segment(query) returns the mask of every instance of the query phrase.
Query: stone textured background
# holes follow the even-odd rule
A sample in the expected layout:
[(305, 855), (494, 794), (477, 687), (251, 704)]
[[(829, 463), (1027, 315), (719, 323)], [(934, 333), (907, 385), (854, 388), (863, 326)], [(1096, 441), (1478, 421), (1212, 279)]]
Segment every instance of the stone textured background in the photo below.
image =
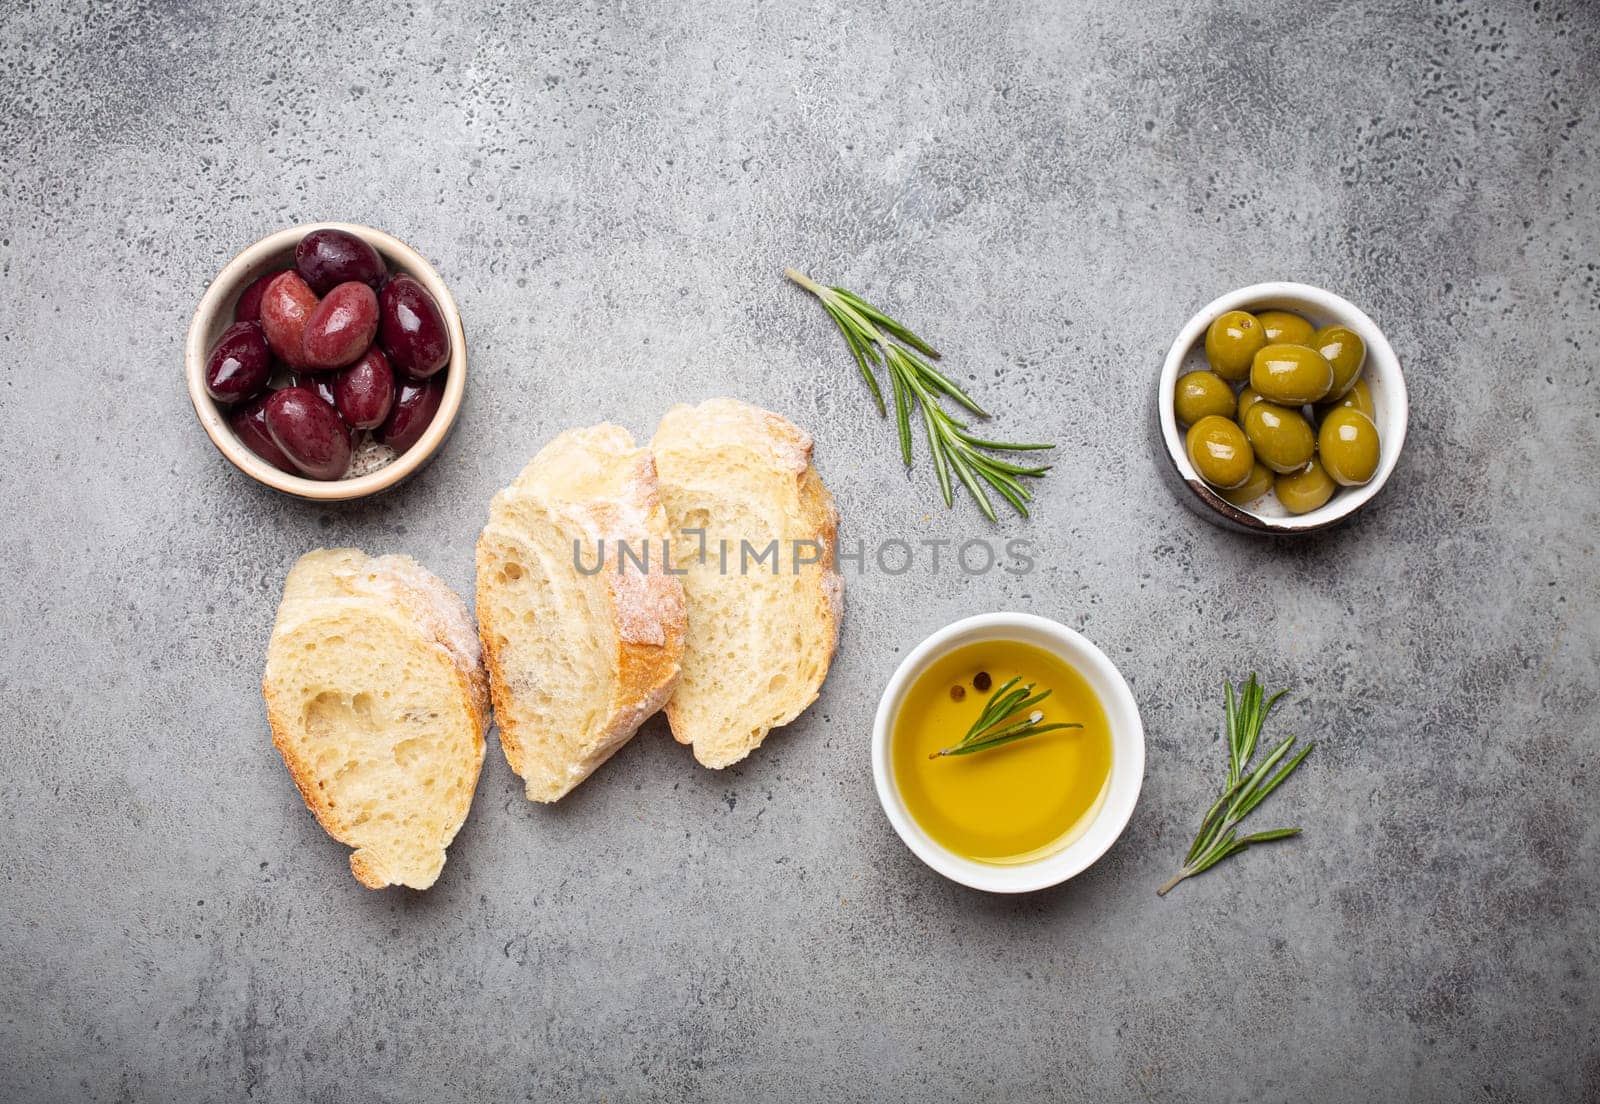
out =
[[(19, 0), (0, 13), (0, 553), (0, 1099), (20, 1101), (1295, 1099), (1557, 1100), (1600, 1096), (1600, 907), (1596, 353), (1600, 324), (1600, 9), (1582, 2), (1187, 3), (713, 4), (65, 4)], [(725, 392), (774, 408), (811, 428), (851, 539), (1028, 535), (1049, 555), (1033, 576), (852, 575), (842, 650), (819, 703), (738, 769), (702, 771), (657, 722), (558, 808), (530, 807), (492, 743), (472, 815), (432, 892), (365, 892), (305, 810), (270, 744), (257, 684), (281, 578), (299, 553), (327, 543), (411, 553), (465, 591), (488, 498), (559, 428), (606, 417), (647, 436), (664, 407)], [(371, 503), (319, 508), (262, 491), (226, 465), (195, 422), (181, 379), (181, 340), (196, 299), (232, 253), (273, 228), (324, 217), (381, 225), (429, 256), (456, 290), (470, 336), (469, 406), (439, 460), (399, 493)], [(1072, 884), (1020, 899), (989, 898), (941, 881), (900, 845), (875, 803), (866, 756), (871, 713), (892, 666), (922, 635), (959, 615), (1026, 608), (1080, 627), (1120, 663), (1144, 709), (1150, 756), (1142, 801), (1122, 842)], [(1396, 478), (1359, 522), (1318, 540), (1279, 546), (1218, 531), (1177, 507), (1144, 437), (1151, 384), (1170, 336), (1214, 294), (1265, 278), (1301, 279), (1345, 293), (1384, 325), (1409, 374), (1412, 432)], [(840, 342), (818, 307), (780, 279), (788, 262), (865, 293), (926, 332), (1011, 430), (1061, 443), (1033, 521), (987, 526), (967, 502), (943, 511), (925, 463), (908, 480)], [(1296, 691), (1277, 723), (1321, 742), (1263, 819), (1303, 824), (1306, 836), (1155, 897), (1220, 776), (1219, 683), (1252, 669)]]

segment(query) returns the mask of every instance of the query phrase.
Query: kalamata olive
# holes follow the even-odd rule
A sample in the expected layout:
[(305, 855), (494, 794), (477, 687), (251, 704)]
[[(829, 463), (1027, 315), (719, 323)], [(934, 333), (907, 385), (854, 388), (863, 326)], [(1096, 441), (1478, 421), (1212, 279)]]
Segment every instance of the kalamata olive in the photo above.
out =
[(286, 271), (275, 276), (264, 291), (260, 306), (260, 323), (273, 352), (292, 367), (305, 368), (302, 339), (307, 320), (318, 305), (317, 297), (308, 285), (293, 271)]
[(233, 403), (250, 399), (265, 389), (271, 374), (271, 353), (258, 322), (235, 322), (225, 331), (209, 355), (206, 366), (205, 385), (209, 395), (218, 402)]
[(393, 409), (375, 435), (379, 442), (392, 448), (397, 453), (403, 453), (419, 440), (437, 412), (444, 393), (443, 379), (434, 378), (424, 381), (400, 381)]
[(445, 366), (450, 358), (450, 337), (442, 314), (435, 300), (420, 283), (408, 275), (400, 274), (392, 278), (383, 288), (380, 297), (380, 342), (394, 370), (413, 380), (426, 379)]
[(261, 300), (269, 283), (284, 270), (274, 270), (259, 277), (244, 289), (236, 303), (234, 311), (234, 321), (259, 321)]
[(351, 281), (362, 282), (377, 291), (387, 275), (385, 263), (375, 248), (363, 239), (342, 230), (325, 228), (313, 231), (301, 239), (295, 250), (296, 271), (317, 295), (324, 295), (339, 284)]
[(341, 478), (349, 465), (351, 454), (351, 433), (338, 416), (336, 410), (308, 388), (293, 386), (276, 391), (268, 397), (264, 410), (265, 426), (272, 439), (300, 472), (313, 479), (334, 480)]
[(294, 466), (272, 439), (265, 426), (264, 411), (266, 395), (252, 400), (236, 408), (228, 419), (229, 426), (242, 442), (253, 452), (280, 470), (292, 474), (298, 474)]
[(306, 321), (302, 338), (303, 362), (310, 369), (335, 369), (351, 364), (371, 346), (378, 327), (378, 298), (367, 284), (352, 281), (337, 285), (319, 302)]
[[(322, 372), (300, 372), (290, 376), (287, 386), (302, 387), (312, 391), (325, 402), (337, 410), (334, 387), (337, 374)], [(359, 444), (362, 436), (362, 430), (349, 424), (340, 416), (347, 428), (352, 450)]]
[(288, 386), (302, 387), (313, 391), (331, 406), (336, 406), (333, 385), (334, 375), (327, 373), (303, 371), (294, 373), (290, 376)]
[(383, 352), (374, 345), (354, 363), (333, 377), (332, 391), (336, 408), (347, 425), (362, 429), (376, 429), (386, 420), (394, 404), (396, 390), (393, 372)]

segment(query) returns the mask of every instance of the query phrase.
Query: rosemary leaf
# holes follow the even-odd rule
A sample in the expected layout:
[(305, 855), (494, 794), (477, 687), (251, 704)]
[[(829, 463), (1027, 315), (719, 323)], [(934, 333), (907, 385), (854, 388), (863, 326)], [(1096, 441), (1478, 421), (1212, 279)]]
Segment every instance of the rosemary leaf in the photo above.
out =
[(1252, 797), (1261, 781), (1266, 778), (1270, 771), (1287, 752), (1296, 739), (1291, 735), (1274, 748), (1263, 761), (1252, 769), (1239, 788), (1238, 792), (1230, 804), (1230, 813), (1237, 812), (1243, 804)]
[(875, 356), (867, 346), (863, 346), (855, 335), (838, 317), (834, 316), (841, 332), (844, 336), (857, 363), (861, 374), (866, 381), (873, 395), (880, 417), (886, 413), (884, 399), (878, 383), (868, 364), (868, 356)]
[[(970, 471), (966, 456), (959, 453), (953, 453), (950, 458), (960, 480), (979, 505), (986, 518), (992, 522), (998, 519), (988, 498), (980, 488)], [(1022, 513), (1025, 518), (1028, 513), (1023, 509)]]
[(907, 467), (913, 466), (911, 412), (920, 406), (940, 493), (947, 507), (954, 506), (954, 481), (959, 481), (990, 521), (998, 520), (992, 502), (982, 487), (986, 484), (1025, 519), (1032, 496), (1020, 480), (1044, 477), (1051, 465), (1027, 467), (988, 454), (1053, 449), (1050, 443), (1015, 443), (989, 440), (966, 432), (968, 424), (950, 415), (941, 401), (944, 396), (977, 418), (989, 418), (987, 411), (959, 385), (930, 363), (941, 355), (928, 343), (892, 317), (843, 287), (824, 287), (791, 268), (784, 271), (787, 278), (816, 297), (839, 328), (883, 418), (888, 409), (874, 368), (880, 368), (890, 376), (901, 455)]
[(861, 313), (888, 331), (898, 341), (934, 359), (938, 359), (940, 354), (915, 334), (853, 293), (839, 286), (834, 286), (832, 290)]
[(1300, 763), (1310, 752), (1315, 744), (1309, 744), (1302, 749), (1268, 781), (1260, 787), (1248, 802), (1241, 805), (1240, 816), (1246, 815), (1265, 799)]
[[(930, 450), (933, 456), (938, 484), (944, 501), (947, 508), (953, 506), (953, 494), (946, 448), (937, 432), (929, 406), (924, 402), (922, 409), (930, 443)], [(909, 440), (909, 425), (902, 427), (902, 444)], [(905, 461), (910, 467), (910, 459), (908, 454)]]
[(1034, 694), (1036, 683), (1019, 687), (1020, 677), (1013, 677), (993, 691), (979, 715), (961, 741), (949, 747), (930, 753), (929, 758), (964, 755), (1008, 744), (1018, 740), (1057, 730), (1083, 727), (1076, 723), (1043, 724), (1043, 714), (1035, 707), (1052, 694), (1050, 689)]
[(935, 753), (930, 758), (948, 755), (963, 755), (985, 750), (1025, 738), (1056, 730), (1082, 728), (1081, 724), (1073, 723), (1055, 723), (1055, 724), (1031, 727), (1002, 736), (966, 745), (962, 745)]
[[(909, 415), (910, 409), (910, 400), (905, 386), (899, 374), (890, 372), (890, 376), (894, 398), (899, 441), (903, 460), (907, 468), (912, 467), (912, 438)], [(874, 380), (873, 389), (877, 392), (877, 386)], [(880, 400), (880, 414), (883, 413)]]
[(1182, 881), (1206, 871), (1218, 863), (1255, 845), (1287, 839), (1300, 834), (1299, 827), (1275, 829), (1238, 837), (1239, 824), (1293, 773), (1316, 745), (1310, 742), (1286, 760), (1297, 739), (1291, 734), (1276, 745), (1259, 763), (1251, 764), (1266, 720), (1286, 691), (1267, 696), (1253, 673), (1237, 695), (1231, 681), (1224, 686), (1225, 719), (1224, 730), (1229, 756), (1227, 780), (1222, 793), (1205, 813), (1179, 872), (1156, 892), (1163, 896)]

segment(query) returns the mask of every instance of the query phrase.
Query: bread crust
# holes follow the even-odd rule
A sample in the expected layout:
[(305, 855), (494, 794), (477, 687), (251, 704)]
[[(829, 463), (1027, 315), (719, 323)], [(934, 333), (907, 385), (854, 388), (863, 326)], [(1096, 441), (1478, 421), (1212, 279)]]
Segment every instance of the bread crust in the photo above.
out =
[[(442, 582), (405, 556), (368, 557), (358, 549), (343, 548), (306, 553), (291, 570), (275, 623), (262, 690), (273, 741), (305, 805), (331, 838), (355, 847), (343, 819), (318, 784), (315, 767), (297, 754), (292, 736), (295, 707), (274, 685), (273, 650), (292, 630), (344, 599), (362, 600), (370, 606), (366, 613), (387, 619), (397, 633), (414, 633), (435, 646), (446, 661), (472, 725), (473, 765), (467, 793), (474, 792), (484, 753), (489, 701), (487, 680), (471, 638), (461, 633), (471, 623), (458, 597)], [(351, 872), (362, 885), (375, 890), (403, 882), (359, 846), (349, 857)], [(465, 821), (466, 809), (441, 845), (441, 853)]]
[[(570, 792), (620, 749), (649, 717), (661, 709), (677, 684), (686, 634), (685, 601), (681, 582), (652, 557), (648, 570), (608, 571), (604, 578), (608, 619), (605, 635), (615, 679), (604, 724), (584, 737), (592, 746), (579, 762), (568, 762), (566, 777), (552, 785), (531, 770), (532, 743), (539, 737), (518, 723), (511, 678), (500, 642), (523, 630), (520, 625), (498, 623), (493, 592), (491, 537), (500, 504), (519, 495), (536, 501), (553, 516), (564, 535), (616, 548), (618, 541), (659, 550), (666, 537), (666, 523), (657, 486), (654, 459), (649, 450), (636, 448), (627, 430), (606, 423), (561, 434), (539, 453), (514, 483), (499, 494), (477, 548), (479, 629), (502, 749), (512, 770), (525, 780), (529, 800), (556, 801)], [(593, 465), (586, 479), (562, 474), (564, 460)]]

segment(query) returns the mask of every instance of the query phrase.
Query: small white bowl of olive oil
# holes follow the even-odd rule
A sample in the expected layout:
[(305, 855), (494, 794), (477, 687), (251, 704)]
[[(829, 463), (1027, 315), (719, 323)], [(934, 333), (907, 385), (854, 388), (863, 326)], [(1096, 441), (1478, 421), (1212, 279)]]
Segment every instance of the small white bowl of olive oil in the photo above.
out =
[[(1128, 824), (1143, 782), (1145, 747), (1142, 723), (1132, 691), (1106, 655), (1082, 635), (1054, 621), (1030, 614), (1004, 612), (969, 617), (929, 636), (902, 661), (882, 694), (874, 725), (872, 760), (877, 795), (892, 826), (910, 849), (933, 870), (970, 888), (1001, 893), (1027, 892), (1056, 885), (1077, 875), (1106, 853)], [(1050, 695), (987, 730), (1003, 734), (1025, 721), (1051, 729), (972, 752), (952, 753), (1006, 687)]]

